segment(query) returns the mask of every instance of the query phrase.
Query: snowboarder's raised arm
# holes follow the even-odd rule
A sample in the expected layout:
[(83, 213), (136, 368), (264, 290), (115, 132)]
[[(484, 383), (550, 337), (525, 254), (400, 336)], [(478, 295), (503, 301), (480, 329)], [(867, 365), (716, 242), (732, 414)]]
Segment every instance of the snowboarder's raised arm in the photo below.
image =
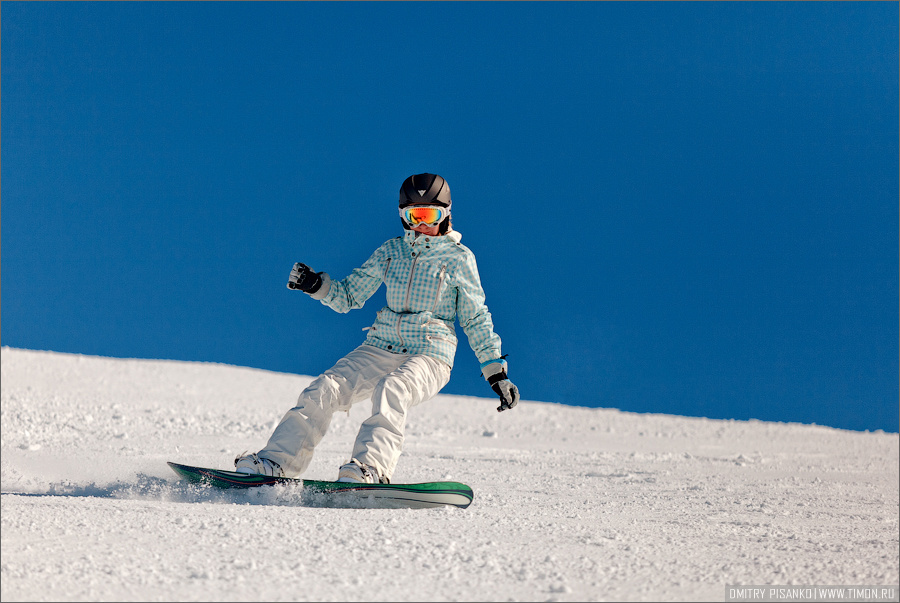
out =
[[(355, 269), (346, 278), (339, 280), (334, 280), (326, 273), (312, 273), (312, 277), (306, 276), (307, 281), (318, 276), (322, 284), (310, 290), (299, 286), (291, 287), (292, 281), (288, 282), (288, 287), (303, 290), (309, 294), (312, 298), (320, 301), (325, 305), (340, 313), (345, 313), (352, 309), (362, 308), (365, 303), (375, 292), (384, 280), (383, 245), (360, 267)], [(292, 280), (297, 266), (303, 266), (308, 269), (304, 264), (297, 264), (291, 274)], [(298, 284), (302, 285), (305, 281), (301, 280)], [(300, 279), (305, 278), (301, 274)]]

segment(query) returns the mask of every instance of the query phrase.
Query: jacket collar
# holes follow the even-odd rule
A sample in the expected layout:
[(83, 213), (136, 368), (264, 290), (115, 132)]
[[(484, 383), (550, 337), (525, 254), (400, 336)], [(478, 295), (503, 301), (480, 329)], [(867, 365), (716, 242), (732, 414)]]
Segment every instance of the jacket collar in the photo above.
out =
[(436, 244), (443, 240), (447, 241), (448, 244), (455, 244), (460, 242), (462, 235), (456, 231), (451, 230), (444, 235), (432, 236), (422, 234), (411, 230), (406, 230), (404, 236), (404, 240), (411, 245), (427, 241)]

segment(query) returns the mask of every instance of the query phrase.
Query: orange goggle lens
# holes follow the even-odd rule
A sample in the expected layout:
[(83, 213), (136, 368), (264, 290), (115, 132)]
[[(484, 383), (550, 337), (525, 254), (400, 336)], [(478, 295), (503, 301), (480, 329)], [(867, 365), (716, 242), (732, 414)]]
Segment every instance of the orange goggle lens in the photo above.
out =
[(411, 226), (425, 225), (432, 226), (439, 224), (445, 216), (445, 209), (440, 207), (432, 206), (414, 206), (401, 209), (401, 217)]

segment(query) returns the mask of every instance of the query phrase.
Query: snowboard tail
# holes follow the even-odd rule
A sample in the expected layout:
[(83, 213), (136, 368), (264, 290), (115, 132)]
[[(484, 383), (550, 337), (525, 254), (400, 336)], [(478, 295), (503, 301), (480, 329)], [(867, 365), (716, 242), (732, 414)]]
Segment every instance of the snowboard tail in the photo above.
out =
[(473, 500), (473, 491), (469, 486), (456, 482), (429, 482), (413, 484), (371, 484), (348, 482), (336, 482), (277, 477), (197, 467), (168, 462), (169, 466), (180, 476), (192, 482), (205, 484), (222, 489), (242, 489), (281, 484), (300, 487), (306, 492), (324, 496), (337, 502), (348, 497), (371, 498), (384, 501), (392, 506), (412, 508), (428, 508), (442, 506), (454, 506), (460, 508), (467, 508)]

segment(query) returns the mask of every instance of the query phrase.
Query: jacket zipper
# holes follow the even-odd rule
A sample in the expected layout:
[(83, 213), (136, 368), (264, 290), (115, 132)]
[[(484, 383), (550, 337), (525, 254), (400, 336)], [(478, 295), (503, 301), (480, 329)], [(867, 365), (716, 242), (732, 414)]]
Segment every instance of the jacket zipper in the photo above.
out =
[(410, 273), (404, 306), (406, 312), (410, 311), (409, 303), (411, 294), (411, 290), (415, 271), (416, 264), (418, 259), (418, 255), (414, 256), (414, 257), (410, 272)]
[(439, 280), (435, 300), (433, 306), (431, 310), (432, 315), (433, 315), (440, 300), (441, 291), (447, 266), (446, 265), (442, 265), (439, 276)]

